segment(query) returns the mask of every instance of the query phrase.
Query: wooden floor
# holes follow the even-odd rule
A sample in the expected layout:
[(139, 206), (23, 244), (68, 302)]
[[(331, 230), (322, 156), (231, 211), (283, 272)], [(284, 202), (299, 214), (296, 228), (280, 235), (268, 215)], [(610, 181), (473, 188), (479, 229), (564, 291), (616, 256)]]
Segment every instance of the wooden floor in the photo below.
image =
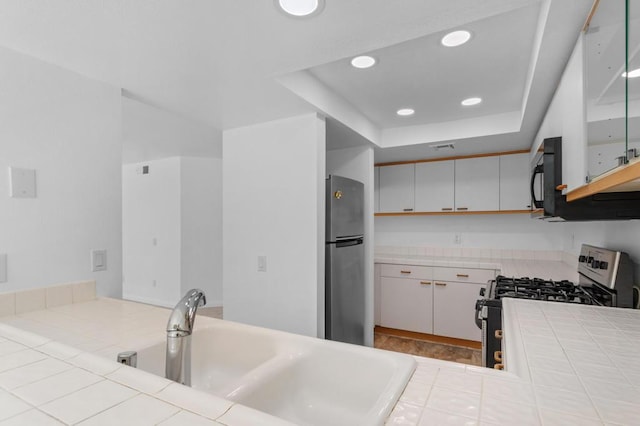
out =
[(385, 328), (376, 326), (374, 337), (374, 348), (382, 349), (414, 355), (462, 363), (479, 366), (481, 365), (481, 356), (480, 343), (472, 341), (448, 338), (444, 337)]

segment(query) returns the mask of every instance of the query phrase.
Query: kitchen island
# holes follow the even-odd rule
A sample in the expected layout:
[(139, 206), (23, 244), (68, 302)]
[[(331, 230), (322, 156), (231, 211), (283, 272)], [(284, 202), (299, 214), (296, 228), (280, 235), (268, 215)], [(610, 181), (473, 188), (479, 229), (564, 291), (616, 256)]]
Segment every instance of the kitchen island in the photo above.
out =
[[(640, 360), (636, 357), (640, 349), (640, 312), (625, 309), (605, 308), (535, 301), (504, 299), (506, 372), (418, 357), (416, 370), (388, 419), (387, 424), (423, 425), (458, 424), (517, 424), (521, 425), (556, 424), (596, 425), (637, 423), (636, 415), (640, 410)], [(163, 338), (168, 309), (119, 300), (101, 298), (0, 317), (0, 420), (13, 424), (115, 424), (135, 420), (135, 424), (162, 424), (285, 425), (285, 421), (238, 404), (170, 382), (163, 378), (115, 363), (115, 354)], [(200, 317), (196, 323), (196, 330), (217, 319)]]

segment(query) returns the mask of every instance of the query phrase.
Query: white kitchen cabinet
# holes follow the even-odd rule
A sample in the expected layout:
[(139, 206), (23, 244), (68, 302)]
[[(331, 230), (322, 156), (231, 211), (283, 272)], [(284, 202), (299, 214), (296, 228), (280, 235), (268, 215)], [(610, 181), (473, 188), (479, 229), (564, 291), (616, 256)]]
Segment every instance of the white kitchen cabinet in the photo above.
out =
[(457, 212), (468, 211), (496, 211), (500, 209), (499, 198), (499, 156), (490, 156), (465, 159), (455, 160), (455, 208)]
[(455, 162), (452, 160), (448, 161), (438, 161), (419, 163), (415, 164), (415, 210), (421, 212), (449, 212), (454, 211), (455, 177)]
[(437, 267), (433, 269), (434, 291), (434, 334), (468, 340), (480, 341), (481, 334), (475, 322), (475, 305), (481, 289), (486, 286), (488, 281), (494, 279), (497, 272), (493, 269), (465, 268)]
[(381, 277), (381, 310), (380, 325), (391, 328), (431, 334), (433, 333), (433, 286), (431, 280), (421, 279)]
[(484, 285), (476, 283), (471, 283), (444, 281), (434, 280), (433, 291), (433, 334), (468, 340), (481, 341), (481, 331), (477, 326), (475, 322), (475, 304), (479, 297), (479, 291)]
[(380, 191), (380, 183), (379, 179), (380, 173), (380, 167), (374, 167), (374, 213), (376, 213), (380, 211), (380, 197), (379, 199)]
[(531, 169), (529, 152), (520, 154), (502, 155), (499, 157), (500, 167), (500, 210), (529, 210), (531, 206), (530, 191), (530, 173)]
[(379, 174), (379, 194), (380, 212), (410, 212), (414, 210), (414, 199), (415, 169), (414, 164), (397, 165), (380, 167)]
[(424, 333), (433, 333), (433, 297), (432, 282), (433, 268), (420, 266), (389, 264), (382, 264), (379, 269), (380, 275), (380, 318), (379, 325), (386, 327)]

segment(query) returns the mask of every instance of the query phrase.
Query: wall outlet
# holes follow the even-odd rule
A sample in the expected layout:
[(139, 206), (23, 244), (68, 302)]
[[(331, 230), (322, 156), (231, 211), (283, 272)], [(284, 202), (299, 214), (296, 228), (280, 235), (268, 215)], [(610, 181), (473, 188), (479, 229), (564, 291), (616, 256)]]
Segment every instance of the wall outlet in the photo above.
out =
[(461, 234), (456, 233), (454, 236), (454, 243), (458, 245), (462, 243), (462, 241)]
[(266, 272), (267, 270), (267, 260), (266, 256), (258, 256), (258, 269), (257, 267), (258, 272)]
[(7, 254), (0, 254), (0, 283), (8, 282), (7, 281)]
[(107, 250), (91, 250), (91, 267), (93, 272), (103, 271), (107, 270)]

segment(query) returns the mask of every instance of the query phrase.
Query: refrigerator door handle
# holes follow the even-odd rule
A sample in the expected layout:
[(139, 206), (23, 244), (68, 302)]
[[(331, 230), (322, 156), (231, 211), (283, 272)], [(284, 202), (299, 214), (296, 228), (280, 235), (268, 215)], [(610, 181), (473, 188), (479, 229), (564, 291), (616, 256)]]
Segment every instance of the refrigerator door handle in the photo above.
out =
[(336, 247), (339, 248), (352, 246), (356, 245), (363, 244), (363, 238), (357, 238), (359, 239), (355, 239), (344, 241), (336, 242)]

